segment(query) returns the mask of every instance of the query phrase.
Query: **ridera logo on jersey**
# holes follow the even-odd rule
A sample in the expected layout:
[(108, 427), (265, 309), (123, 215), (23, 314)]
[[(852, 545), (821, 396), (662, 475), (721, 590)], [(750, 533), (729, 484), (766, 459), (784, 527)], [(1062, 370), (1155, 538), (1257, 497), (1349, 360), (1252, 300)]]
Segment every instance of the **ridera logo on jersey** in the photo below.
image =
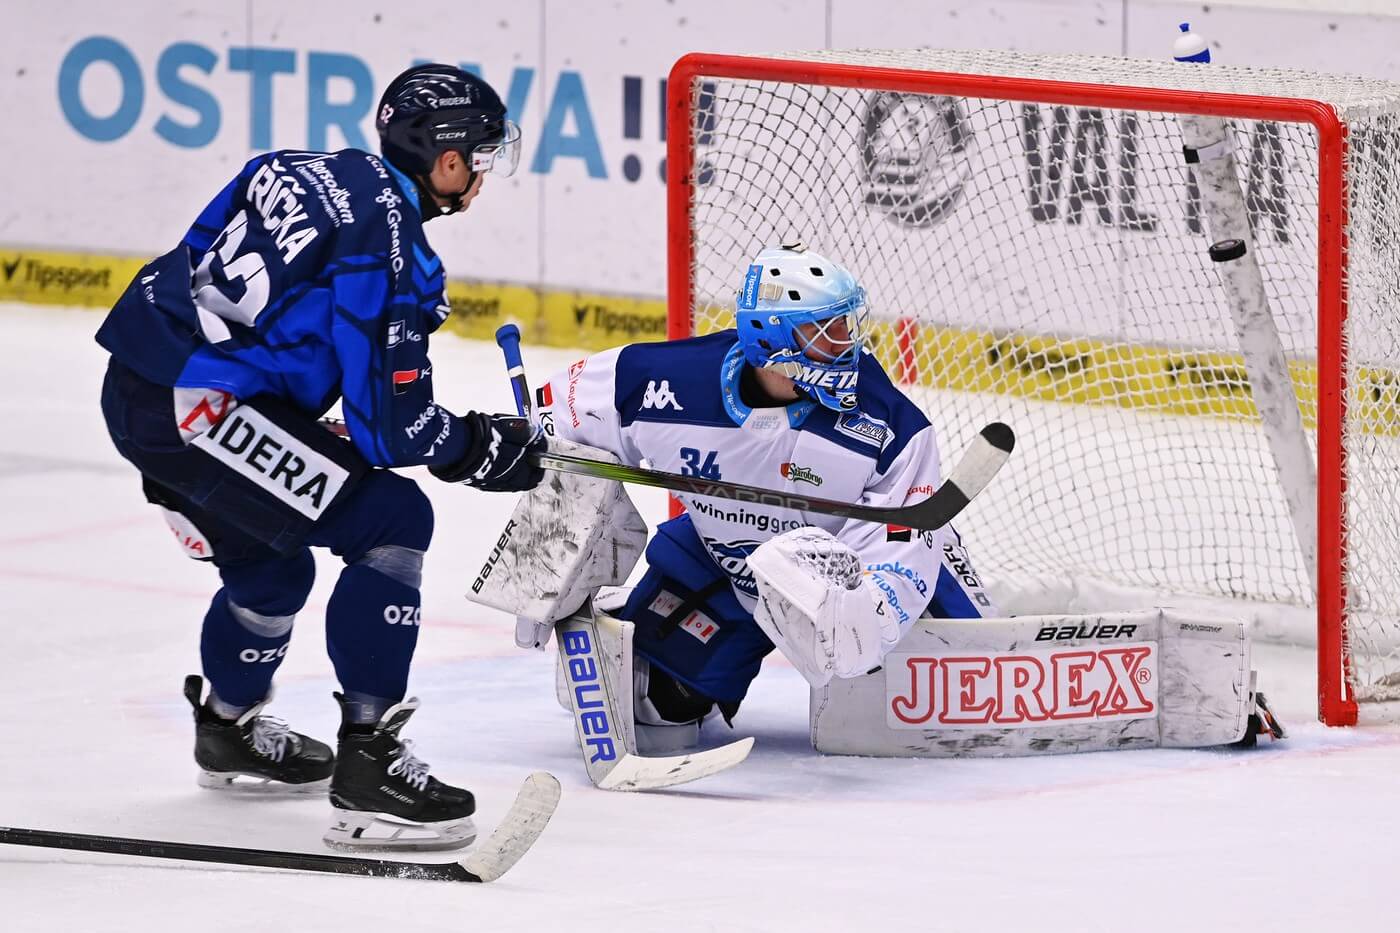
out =
[(900, 542), (907, 543), (912, 541), (912, 531), (911, 527), (894, 524), (887, 524), (886, 529), (886, 542), (896, 543)]
[(791, 482), (804, 482), (816, 486), (821, 486), (824, 479), (812, 469), (799, 465), (794, 462), (785, 462), (780, 465), (779, 471), (783, 478)]
[(669, 385), (669, 380), (664, 379), (659, 381), (653, 380), (649, 381), (643, 395), (641, 409), (655, 409), (660, 410), (668, 407), (676, 411), (684, 410)]
[(190, 444), (219, 460), (263, 490), (308, 518), (318, 518), (336, 497), (349, 476), (347, 470), (274, 423), (263, 414), (246, 404), (237, 407), (209, 430), (193, 439)]
[(415, 369), (409, 370), (399, 370), (392, 373), (393, 394), (397, 396), (407, 393), (419, 377), (419, 370)]
[(886, 722), (891, 729), (940, 729), (1032, 728), (1069, 722), (1155, 718), (1158, 714), (1158, 655), (1155, 643), (1131, 643), (1113, 647), (1090, 646), (1084, 649), (1033, 650), (979, 654), (940, 655), (892, 653), (885, 658)]

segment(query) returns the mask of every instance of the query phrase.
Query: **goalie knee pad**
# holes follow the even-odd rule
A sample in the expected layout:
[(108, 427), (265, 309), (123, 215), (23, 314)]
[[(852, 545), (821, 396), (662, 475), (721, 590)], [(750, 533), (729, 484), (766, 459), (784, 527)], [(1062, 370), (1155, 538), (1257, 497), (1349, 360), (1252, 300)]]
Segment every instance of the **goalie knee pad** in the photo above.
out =
[(695, 747), (698, 743), (701, 723), (713, 708), (714, 701), (691, 691), (664, 671), (654, 667), (646, 659), (636, 658), (634, 662), (634, 713), (635, 733), (638, 752), (645, 755), (669, 754)]

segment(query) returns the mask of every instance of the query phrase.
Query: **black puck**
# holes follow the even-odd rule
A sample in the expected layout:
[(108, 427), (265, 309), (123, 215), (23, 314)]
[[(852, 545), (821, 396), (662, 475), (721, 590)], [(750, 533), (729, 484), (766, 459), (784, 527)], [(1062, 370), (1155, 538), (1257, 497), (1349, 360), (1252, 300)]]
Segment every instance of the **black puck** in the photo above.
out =
[(1216, 242), (1209, 247), (1208, 252), (1213, 262), (1224, 262), (1234, 260), (1244, 256), (1247, 250), (1246, 244), (1243, 239), (1233, 238)]

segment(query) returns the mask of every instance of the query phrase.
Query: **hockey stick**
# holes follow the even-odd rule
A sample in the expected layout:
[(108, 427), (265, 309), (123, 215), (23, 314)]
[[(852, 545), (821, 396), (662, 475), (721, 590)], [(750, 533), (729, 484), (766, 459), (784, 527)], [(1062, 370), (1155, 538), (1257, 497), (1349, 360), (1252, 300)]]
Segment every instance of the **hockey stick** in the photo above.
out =
[[(599, 461), (572, 455), (550, 452), (537, 457), (538, 464), (548, 470), (584, 475), (706, 496), (924, 530), (934, 530), (951, 522), (985, 487), (1007, 461), (1015, 445), (1014, 431), (1004, 423), (992, 422), (981, 429), (943, 484), (930, 497), (911, 505), (895, 507), (874, 507), (798, 495), (793, 493)], [(529, 418), (530, 404), (519, 347), (520, 335), (517, 326), (508, 323), (497, 330), (496, 339), (505, 356), (519, 414)]]
[(526, 779), (514, 803), (487, 840), (455, 862), (412, 862), (185, 843), (18, 828), (0, 827), (0, 843), (123, 855), (318, 872), (407, 879), (486, 883), (500, 878), (528, 851), (547, 825), (560, 799), (559, 781), (546, 772), (535, 772)]
[[(546, 470), (573, 473), (704, 496), (924, 530), (935, 530), (951, 522), (987, 485), (1008, 459), (1014, 447), (1014, 433), (1008, 425), (994, 421), (980, 430), (942, 485), (930, 497), (911, 505), (892, 507), (871, 507), (759, 487), (599, 461), (573, 455), (550, 452), (533, 457)], [(519, 411), (528, 417), (528, 395), (522, 395), (523, 371), (515, 376), (516, 366), (510, 367)], [(322, 424), (337, 434), (346, 434), (344, 424), (336, 419), (322, 419)]]
[(548, 470), (574, 473), (705, 496), (923, 530), (934, 530), (951, 522), (986, 486), (1007, 460), (1014, 445), (1014, 435), (1010, 427), (1001, 423), (990, 423), (974, 439), (948, 478), (930, 497), (911, 505), (895, 507), (874, 507), (803, 496), (792, 493), (741, 484), (706, 480), (696, 477), (602, 462), (572, 455), (550, 453), (538, 456), (538, 464)]
[[(648, 757), (635, 754), (630, 728), (622, 721), (614, 695), (616, 689), (630, 689), (631, 653), (625, 635), (621, 640), (621, 657), (610, 665), (600, 654), (599, 622), (594, 617), (591, 599), (571, 616), (558, 622), (555, 627), (559, 666), (566, 684), (586, 773), (593, 784), (603, 790), (632, 791), (658, 789), (694, 781), (734, 767), (746, 759), (755, 741), (750, 737), (716, 748), (670, 757)], [(519, 414), (528, 418), (530, 402), (519, 345), (520, 333), (514, 324), (499, 327), (495, 337), (505, 356)], [(611, 685), (606, 671), (619, 667), (628, 683)]]

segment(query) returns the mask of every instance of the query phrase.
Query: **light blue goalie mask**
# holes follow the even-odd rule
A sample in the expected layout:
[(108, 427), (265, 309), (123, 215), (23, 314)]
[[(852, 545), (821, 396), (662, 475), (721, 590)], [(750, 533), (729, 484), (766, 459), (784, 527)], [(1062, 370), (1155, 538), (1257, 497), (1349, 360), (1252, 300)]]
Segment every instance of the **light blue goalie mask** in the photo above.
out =
[(798, 244), (763, 249), (750, 265), (736, 300), (736, 319), (739, 338), (747, 362), (754, 367), (773, 369), (792, 379), (796, 385), (821, 405), (839, 411), (851, 411), (857, 406), (857, 373), (867, 329), (865, 292), (846, 268)]

